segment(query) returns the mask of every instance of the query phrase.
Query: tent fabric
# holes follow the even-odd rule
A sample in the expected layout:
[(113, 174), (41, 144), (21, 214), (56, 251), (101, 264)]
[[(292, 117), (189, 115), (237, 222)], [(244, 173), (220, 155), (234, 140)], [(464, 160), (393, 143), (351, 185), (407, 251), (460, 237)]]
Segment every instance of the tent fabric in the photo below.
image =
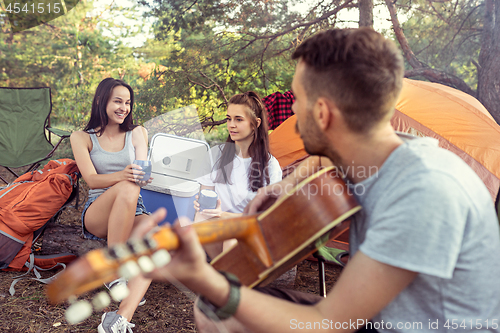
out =
[[(396, 110), (391, 122), (395, 130), (419, 136), (426, 136), (438, 139), (440, 146), (457, 154), (475, 171), (485, 184), (495, 201), (500, 185), (500, 140), (500, 127), (480, 102), (470, 95), (449, 87), (435, 83), (404, 79), (402, 91), (396, 106)], [(292, 116), (275, 129), (270, 135), (270, 144), (271, 152), (278, 160), (282, 168), (307, 155), (304, 149), (302, 141), (295, 131), (296, 116)]]
[(486, 185), (493, 199), (495, 199), (500, 185), (500, 127), (482, 104), (473, 97), (463, 92), (440, 84), (413, 80), (405, 79), (402, 92), (396, 106), (396, 111), (391, 121), (395, 130), (416, 135), (432, 137), (438, 139), (440, 146), (453, 152), (462, 158), (478, 175)]
[(279, 126), (275, 130), (269, 134), (270, 148), (271, 153), (278, 161), (282, 169), (293, 163), (295, 161), (307, 155), (304, 149), (303, 141), (297, 133), (295, 128), (296, 126), (296, 116), (294, 115), (287, 119)]
[(500, 184), (498, 178), (488, 170), (482, 164), (478, 162), (471, 156), (436, 133), (419, 123), (415, 123), (415, 121), (406, 115), (397, 110), (396, 109), (395, 115), (391, 121), (394, 128), (406, 129), (406, 133), (408, 133), (417, 136), (426, 136), (438, 139), (440, 147), (444, 148), (453, 152), (462, 158), (478, 175), (484, 182), (493, 198), (495, 199)]

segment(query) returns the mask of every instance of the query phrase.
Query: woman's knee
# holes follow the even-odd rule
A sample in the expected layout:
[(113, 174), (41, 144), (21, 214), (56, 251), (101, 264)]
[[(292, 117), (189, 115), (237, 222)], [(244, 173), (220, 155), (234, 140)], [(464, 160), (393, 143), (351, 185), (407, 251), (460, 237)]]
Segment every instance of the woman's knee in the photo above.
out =
[(129, 181), (121, 181), (113, 186), (117, 192), (116, 197), (119, 200), (123, 202), (133, 204), (131, 203), (136, 204), (140, 193), (140, 187), (133, 183)]

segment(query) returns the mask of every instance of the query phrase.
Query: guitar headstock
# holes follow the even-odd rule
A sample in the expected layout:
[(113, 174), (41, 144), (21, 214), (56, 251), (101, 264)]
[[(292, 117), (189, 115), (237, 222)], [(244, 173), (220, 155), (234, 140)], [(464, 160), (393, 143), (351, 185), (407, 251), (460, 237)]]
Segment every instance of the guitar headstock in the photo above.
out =
[[(135, 239), (108, 248), (104, 248), (91, 251), (71, 264), (52, 282), (48, 285), (46, 291), (50, 302), (54, 304), (68, 300), (72, 305), (67, 309), (66, 314), (67, 321), (73, 324), (78, 323), (90, 316), (93, 310), (100, 310), (109, 305), (112, 299), (118, 302), (128, 296), (128, 289), (124, 283), (110, 289), (109, 295), (104, 291), (96, 295), (91, 302), (84, 300), (76, 301), (76, 297), (86, 292), (100, 287), (104, 284), (119, 278), (128, 280), (142, 273), (148, 273), (159, 267), (166, 265), (170, 260), (170, 253), (166, 250), (177, 246), (178, 242), (175, 235), (169, 228), (162, 228), (144, 239)], [(166, 239), (170, 246), (163, 245)]]

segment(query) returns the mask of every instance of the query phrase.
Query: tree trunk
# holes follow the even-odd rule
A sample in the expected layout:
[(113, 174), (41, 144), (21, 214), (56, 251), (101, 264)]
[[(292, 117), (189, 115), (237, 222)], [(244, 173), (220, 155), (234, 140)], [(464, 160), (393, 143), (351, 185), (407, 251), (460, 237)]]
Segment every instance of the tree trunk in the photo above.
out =
[(374, 6), (373, 4), (373, 0), (359, 0), (358, 6), (359, 10), (359, 27), (369, 27), (373, 28), (373, 10)]
[(481, 49), (479, 57), (478, 80), (478, 91), (477, 95), (479, 100), (488, 110), (497, 122), (500, 124), (500, 21), (500, 0), (485, 0), (485, 13)]

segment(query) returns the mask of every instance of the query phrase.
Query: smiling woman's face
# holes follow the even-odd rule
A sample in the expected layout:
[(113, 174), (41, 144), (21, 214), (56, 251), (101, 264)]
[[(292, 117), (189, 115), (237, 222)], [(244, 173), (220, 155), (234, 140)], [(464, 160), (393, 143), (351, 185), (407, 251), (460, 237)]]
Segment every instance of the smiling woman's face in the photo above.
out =
[(122, 124), (125, 119), (130, 111), (130, 106), (131, 100), (129, 91), (126, 87), (122, 86), (116, 86), (113, 90), (107, 104), (106, 111), (108, 118), (108, 125), (113, 123), (118, 124)]

